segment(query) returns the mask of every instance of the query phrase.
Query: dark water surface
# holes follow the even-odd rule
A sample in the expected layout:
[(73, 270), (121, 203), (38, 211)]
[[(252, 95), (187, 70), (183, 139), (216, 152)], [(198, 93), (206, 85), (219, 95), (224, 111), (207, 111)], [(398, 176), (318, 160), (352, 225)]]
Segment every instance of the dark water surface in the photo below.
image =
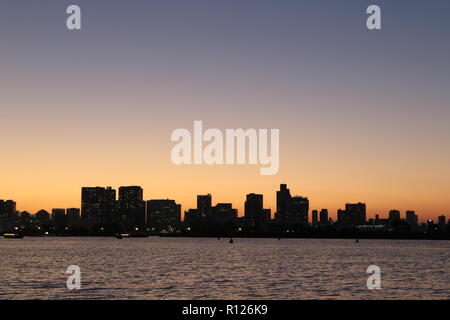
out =
[[(22, 239), (0, 239), (0, 299), (327, 299), (450, 299), (450, 241), (378, 240), (360, 240), (359, 244), (352, 240), (314, 239), (235, 239), (234, 244), (229, 244), (228, 239), (202, 238), (163, 238), (155, 237), (118, 240), (114, 238), (38, 238), (26, 237)], [(65, 269), (70, 265), (78, 265), (81, 269), (81, 290), (67, 290)], [(381, 269), (381, 290), (368, 290), (366, 269), (369, 265), (378, 265)]]

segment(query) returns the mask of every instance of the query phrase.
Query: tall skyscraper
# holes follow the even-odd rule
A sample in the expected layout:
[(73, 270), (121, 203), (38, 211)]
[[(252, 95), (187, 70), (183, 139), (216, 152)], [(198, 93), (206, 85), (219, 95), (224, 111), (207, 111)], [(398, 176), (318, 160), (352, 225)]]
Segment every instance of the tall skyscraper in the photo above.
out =
[(313, 210), (312, 213), (312, 226), (317, 226), (318, 224), (318, 212), (317, 210)]
[(446, 217), (443, 215), (439, 216), (438, 217), (438, 225), (440, 228), (444, 228), (446, 225)]
[(277, 193), (277, 210), (275, 218), (279, 221), (286, 223), (301, 224), (308, 224), (309, 202), (307, 197), (296, 196), (292, 197), (288, 188), (286, 184), (281, 184), (280, 189)]
[(249, 221), (253, 221), (253, 220), (261, 218), (263, 214), (263, 196), (262, 194), (258, 194), (250, 193), (251, 194), (247, 194), (245, 204), (244, 203), (245, 210), (244, 217)]
[(143, 200), (143, 189), (139, 186), (123, 186), (119, 188), (119, 193), (118, 206), (119, 214), (122, 218), (122, 222), (124, 220), (128, 223), (129, 227), (145, 227), (145, 203)]
[(280, 184), (280, 189), (276, 194), (276, 207), (277, 205), (276, 219), (280, 219), (281, 220), (286, 219), (287, 211), (287, 204), (288, 202), (291, 198), (290, 190), (288, 189), (286, 184)]
[(205, 195), (198, 195), (197, 198), (197, 208), (203, 217), (206, 217), (210, 215), (211, 214), (212, 202), (212, 196), (211, 194), (207, 194)]
[(102, 187), (83, 187), (82, 190), (81, 213), (81, 217), (89, 222), (89, 224), (110, 223), (114, 222), (116, 219), (116, 190), (109, 187), (106, 188)]
[(326, 209), (321, 209), (320, 214), (320, 225), (324, 226), (328, 225), (329, 221), (328, 216), (328, 210)]
[(270, 220), (270, 209), (264, 209), (263, 204), (263, 196), (264, 195), (260, 194), (251, 193), (246, 195), (246, 200), (244, 204), (244, 208), (245, 210), (244, 214), (245, 220), (245, 227), (253, 231), (260, 232), (266, 229), (267, 224)]
[(347, 220), (348, 220), (346, 215), (346, 211), (342, 209), (338, 209), (337, 212), (337, 222), (341, 225), (347, 225), (349, 224)]

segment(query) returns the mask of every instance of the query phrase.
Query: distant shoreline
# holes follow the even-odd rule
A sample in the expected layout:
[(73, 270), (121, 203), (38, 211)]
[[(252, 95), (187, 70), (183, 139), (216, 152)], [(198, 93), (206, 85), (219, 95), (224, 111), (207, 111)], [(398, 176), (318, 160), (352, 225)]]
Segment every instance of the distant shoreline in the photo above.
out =
[[(289, 236), (283, 235), (284, 236), (272, 235), (245, 235), (241, 234), (229, 235), (199, 235), (177, 234), (148, 234), (150, 235), (135, 237), (132, 236), (128, 238), (145, 238), (149, 237), (172, 238), (196, 238), (227, 239), (231, 238), (238, 239), (247, 239), (245, 238), (254, 239), (258, 238), (261, 239), (338, 239), (350, 239), (378, 240), (376, 239), (385, 240), (445, 240), (450, 241), (450, 235), (410, 234), (381, 234), (377, 235), (369, 234), (350, 234), (316, 235), (293, 235)], [(116, 238), (115, 235), (96, 234), (76, 235), (58, 235), (54, 234), (46, 235), (26, 235), (25, 233), (24, 238), (87, 238), (91, 237), (100, 238), (100, 237), (107, 238)], [(3, 234), (0, 235), (3, 239)]]

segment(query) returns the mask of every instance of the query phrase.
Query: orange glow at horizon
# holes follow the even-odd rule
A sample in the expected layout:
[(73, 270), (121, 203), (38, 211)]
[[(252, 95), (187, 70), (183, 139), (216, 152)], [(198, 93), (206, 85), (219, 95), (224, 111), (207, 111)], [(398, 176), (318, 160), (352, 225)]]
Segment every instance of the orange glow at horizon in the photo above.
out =
[[(400, 185), (380, 192), (376, 187), (375, 181), (371, 182), (372, 190), (368, 187), (363, 179), (359, 179), (351, 184), (345, 186), (338, 183), (339, 179), (329, 180), (326, 188), (322, 187), (325, 178), (314, 179), (307, 174), (299, 174), (296, 180), (304, 183), (289, 183), (288, 179), (282, 179), (283, 173), (273, 177), (259, 176), (257, 166), (232, 166), (228, 167), (210, 166), (177, 166), (170, 164), (171, 168), (157, 176), (155, 171), (148, 173), (151, 184), (143, 182), (144, 178), (139, 178), (140, 173), (133, 173), (127, 169), (110, 176), (108, 172), (119, 168), (105, 167), (103, 171), (90, 172), (89, 177), (82, 176), (80, 172), (63, 172), (58, 170), (53, 177), (45, 179), (43, 173), (38, 185), (30, 183), (24, 186), (19, 183), (11, 184), (7, 192), (2, 183), (0, 191), (2, 198), (16, 200), (18, 210), (34, 213), (41, 209), (51, 212), (51, 208), (63, 208), (80, 207), (82, 186), (111, 186), (118, 191), (119, 186), (134, 185), (141, 185), (144, 190), (144, 200), (171, 198), (182, 204), (182, 218), (185, 210), (196, 207), (196, 195), (201, 194), (211, 193), (213, 198), (213, 205), (220, 202), (231, 202), (238, 211), (239, 217), (244, 214), (243, 207), (246, 193), (262, 193), (264, 197), (264, 208), (270, 208), (273, 216), (276, 210), (276, 192), (279, 188), (279, 183), (287, 183), (292, 195), (308, 196), (310, 203), (310, 211), (314, 209), (318, 210), (325, 208), (329, 210), (329, 216), (335, 220), (337, 209), (344, 208), (346, 202), (366, 202), (368, 212), (366, 217), (370, 218), (378, 213), (382, 218), (388, 216), (388, 211), (394, 209), (401, 210), (403, 218), (406, 210), (414, 210), (419, 216), (420, 221), (428, 219), (437, 220), (437, 216), (446, 213), (440, 205), (436, 205), (443, 195), (432, 195), (420, 192), (410, 194), (412, 188), (406, 189), (406, 185)], [(116, 179), (125, 182), (120, 184), (113, 183)], [(238, 176), (239, 180), (233, 181), (232, 176)], [(345, 179), (345, 169), (340, 178)], [(422, 197), (416, 196), (423, 193)]]
[[(146, 85), (148, 78), (144, 77), (125, 88), (121, 82), (108, 85), (85, 77), (77, 89), (80, 93), (75, 100), (70, 99), (72, 92), (66, 87), (50, 88), (43, 84), (29, 83), (29, 95), (20, 95), (21, 81), (6, 88), (1, 103), (9, 109), (3, 109), (1, 131), (3, 154), (1, 159), (2, 177), (0, 184), (0, 199), (14, 199), (19, 209), (33, 213), (41, 209), (80, 207), (81, 186), (118, 186), (138, 185), (143, 187), (145, 199), (170, 198), (182, 204), (182, 211), (195, 207), (197, 194), (212, 193), (214, 202), (231, 202), (242, 216), (246, 193), (263, 193), (265, 206), (275, 212), (275, 193), (281, 183), (287, 183), (292, 195), (308, 196), (311, 209), (328, 208), (330, 217), (335, 218), (337, 209), (343, 208), (346, 202), (367, 202), (368, 217), (386, 217), (391, 209), (416, 211), (421, 221), (450, 213), (450, 134), (445, 122), (447, 109), (441, 107), (442, 102), (406, 96), (370, 99), (365, 95), (346, 95), (340, 92), (339, 102), (331, 94), (325, 98), (321, 90), (306, 87), (297, 95), (275, 95), (273, 87), (261, 87), (231, 94), (226, 90), (219, 92), (205, 83), (197, 92), (173, 85), (174, 94), (164, 86)], [(170, 158), (170, 152), (175, 143), (170, 141), (171, 132), (179, 127), (193, 131), (193, 120), (202, 120), (205, 128), (217, 128), (223, 131), (228, 128), (280, 129), (280, 171), (274, 176), (259, 176), (260, 165), (174, 165)], [(408, 118), (402, 108), (388, 114), (378, 108), (379, 103), (391, 108), (408, 105)], [(443, 113), (430, 117), (421, 106), (434, 104)], [(282, 118), (277, 105), (284, 106)], [(272, 96), (262, 96), (260, 92), (269, 92)], [(362, 106), (358, 114), (354, 106)], [(110, 96), (116, 91), (122, 94)]]

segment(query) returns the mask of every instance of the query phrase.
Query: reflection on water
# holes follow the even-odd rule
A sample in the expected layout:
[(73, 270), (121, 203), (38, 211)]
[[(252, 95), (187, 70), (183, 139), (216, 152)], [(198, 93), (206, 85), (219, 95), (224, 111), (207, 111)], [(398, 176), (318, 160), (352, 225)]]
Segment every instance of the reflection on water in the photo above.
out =
[[(160, 238), (152, 237), (145, 239), (86, 238), (27, 238), (20, 240), (0, 239), (0, 299), (238, 299), (450, 299), (450, 270), (449, 265), (450, 241), (362, 240), (358, 243), (353, 240), (311, 239), (235, 239), (234, 244), (229, 244), (227, 239)], [(66, 286), (66, 268), (70, 265), (77, 265), (81, 267), (82, 289), (69, 291)], [(368, 290), (366, 268), (373, 264), (380, 266), (382, 290)]]

